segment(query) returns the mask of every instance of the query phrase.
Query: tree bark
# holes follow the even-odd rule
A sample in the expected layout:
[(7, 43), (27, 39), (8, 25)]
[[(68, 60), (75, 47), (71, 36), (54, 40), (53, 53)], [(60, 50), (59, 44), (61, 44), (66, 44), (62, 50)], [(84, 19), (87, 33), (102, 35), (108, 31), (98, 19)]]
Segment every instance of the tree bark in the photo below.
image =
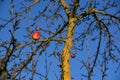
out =
[(71, 80), (70, 69), (70, 61), (69, 63), (70, 55), (70, 51), (72, 48), (72, 44), (73, 38), (74, 28), (76, 24), (76, 20), (78, 19), (70, 17), (69, 16), (69, 21), (67, 29), (67, 35), (66, 36), (64, 48), (62, 52), (62, 61), (61, 59), (62, 67), (62, 80)]

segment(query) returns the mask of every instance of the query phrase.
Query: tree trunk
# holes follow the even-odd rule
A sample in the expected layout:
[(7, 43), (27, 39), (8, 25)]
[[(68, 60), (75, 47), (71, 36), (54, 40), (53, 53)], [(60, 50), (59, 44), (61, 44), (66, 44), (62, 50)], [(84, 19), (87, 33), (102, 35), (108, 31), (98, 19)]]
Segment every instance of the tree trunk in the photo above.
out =
[(74, 18), (71, 18), (70, 16), (68, 25), (67, 30), (67, 35), (66, 36), (64, 48), (62, 52), (62, 62), (61, 60), (62, 66), (62, 80), (71, 80), (70, 69), (70, 61), (69, 63), (70, 55), (70, 51), (72, 47), (72, 43), (73, 39), (74, 28), (76, 24), (76, 20), (78, 19)]

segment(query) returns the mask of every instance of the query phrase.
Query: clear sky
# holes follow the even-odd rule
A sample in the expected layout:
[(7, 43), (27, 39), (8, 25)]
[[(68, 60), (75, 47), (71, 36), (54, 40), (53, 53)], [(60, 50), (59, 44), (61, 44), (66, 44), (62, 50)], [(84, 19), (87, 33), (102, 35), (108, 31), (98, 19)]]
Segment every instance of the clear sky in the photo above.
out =
[[(26, 39), (22, 37), (28, 34), (29, 35), (26, 30), (28, 29), (31, 23), (35, 23), (35, 24), (32, 28), (33, 32), (35, 28), (35, 26), (39, 25), (42, 29), (47, 30), (49, 30), (53, 32), (56, 30), (56, 26), (57, 26), (61, 23), (62, 23), (61, 19), (57, 19), (53, 25), (49, 27), (47, 26), (52, 24), (50, 20), (46, 20), (44, 17), (40, 17), (40, 19), (36, 21), (33, 21), (29, 19), (32, 18), (40, 14), (47, 4), (47, 0), (41, 0), (41, 2), (34, 6), (31, 10), (31, 12), (26, 14), (24, 13), (25, 18), (18, 27), (19, 27), (19, 30), (15, 32), (15, 38), (23, 44), (24, 42), (25, 41), (30, 42), (31, 40), (27, 38)], [(47, 58), (47, 63), (48, 65), (52, 62), (49, 73), (48, 78), (49, 76), (49, 80), (57, 80), (55, 76), (55, 73), (59, 78), (60, 72), (60, 68), (58, 68), (58, 66), (60, 62), (54, 56), (48, 57), (55, 51), (61, 53), (60, 50), (64, 49), (63, 48), (63, 44), (59, 45), (58, 48), (60, 49), (56, 49), (55, 42), (51, 42), (50, 45), (44, 53), (40, 56), (39, 61), (37, 67), (36, 67), (39, 72), (44, 75), (46, 73), (45, 66), (46, 65), (45, 62), (46, 62), (45, 57), (45, 53)], [(82, 51), (76, 50), (74, 49), (70, 52), (76, 54), (76, 58), (70, 58), (71, 70), (71, 74), (74, 79), (72, 80), (80, 80), (80, 78), (83, 78), (83, 80), (87, 80), (86, 78), (82, 76), (82, 74), (86, 75), (87, 73), (87, 71), (85, 67), (82, 67), (81, 61), (87, 61), (88, 55), (88, 48), (87, 50), (85, 43), (84, 50)], [(5, 20), (9, 20), (11, 18), (10, 13), (10, 2), (7, 0), (2, 1), (4, 2), (0, 2), (0, 18), (4, 18)], [(120, 79), (119, 75), (120, 73), (120, 69), (118, 69), (116, 75), (115, 73), (116, 67), (119, 65), (116, 65), (116, 63), (112, 61), (111, 60), (109, 64), (108, 62), (109, 69), (107, 72), (108, 76), (107, 76), (106, 80), (118, 80)], [(12, 26), (10, 22), (9, 24), (3, 27), (0, 31), (0, 40), (4, 40), (9, 41), (11, 37), (9, 32), (8, 31), (10, 28), (12, 31)], [(97, 29), (93, 34), (87, 36), (88, 38), (88, 43), (90, 50), (91, 55), (94, 53), (97, 47), (97, 42), (92, 42), (91, 39), (98, 33)], [(30, 5), (30, 4), (34, 2), (30, 1), (32, 2), (25, 2), (22, 0), (14, 0), (15, 4), (15, 11), (20, 12), (24, 9), (20, 8), (21, 6), (22, 8), (23, 4), (26, 6)], [(90, 26), (85, 23), (83, 23), (81, 24), (76, 26), (75, 31), (75, 33), (80, 33), (74, 35), (74, 38), (78, 37), (81, 32), (87, 27), (91, 27), (92, 28), (94, 26)], [(97, 66), (93, 75), (93, 80), (101, 80), (100, 78), (101, 76), (100, 68), (101, 67)], [(101, 55), (99, 56), (99, 60), (102, 60), (102, 54), (105, 47), (105, 43), (106, 39), (103, 39), (102, 42), (104, 43), (100, 44), (104, 47), (101, 47)], [(42, 31), (40, 31), (42, 36), (41, 39), (41, 40), (48, 37), (49, 35), (46, 33)], [(115, 25), (112, 25), (110, 29), (110, 30), (111, 33), (115, 33), (117, 28), (114, 28)], [(109, 10), (107, 11), (111, 13), (117, 12), (116, 11), (118, 8), (119, 10), (119, 7), (117, 8), (113, 8)], [(30, 47), (26, 47), (23, 51), (28, 52), (32, 51), (31, 50)], [(120, 39), (120, 31), (118, 31), (115, 36), (115, 37)], [(73, 45), (77, 47), (79, 47), (79, 44), (82, 42), (77, 41)], [(81, 0), (82, 5), (83, 7), (87, 0)], [(104, 6), (104, 3), (100, 0), (101, 1), (100, 5), (101, 4), (98, 8), (99, 9), (102, 7), (100, 6)], [(0, 19), (0, 25), (5, 23), (5, 21), (3, 21)], [(22, 55), (23, 59), (25, 59), (27, 58), (23, 53)], [(38, 52), (35, 57), (35, 59), (37, 59), (39, 52)], [(40, 78), (37, 76), (36, 75), (35, 80), (37, 80)], [(116, 44), (119, 44), (118, 40), (116, 40)], [(120, 3), (120, 1), (118, 0), (115, 1), (118, 3)], [(18, 51), (14, 53), (17, 54), (20, 52)], [(62, 15), (63, 13), (64, 15), (63, 11), (60, 11)], [(118, 54), (115, 50), (114, 54)], [(28, 79), (30, 76), (31, 75), (27, 75)], [(52, 9), (52, 6), (48, 7)], [(63, 33), (63, 37), (65, 34), (66, 33)], [(86, 40), (82, 40), (86, 42), (87, 44)], [(48, 13), (50, 15), (48, 10), (47, 14)], [(64, 18), (67, 20), (65, 16)], [(37, 44), (33, 46), (35, 47)], [(1, 46), (0, 49), (1, 50), (2, 50)], [(46, 67), (49, 68), (49, 66)], [(45, 78), (41, 79), (44, 80), (44, 79)], [(30, 63), (29, 66), (31, 65)], [(54, 7), (53, 9), (55, 9)], [(19, 16), (18, 18), (20, 18)], [(1, 45), (1, 41), (0, 42)], [(1, 55), (0, 57), (1, 59)], [(92, 55), (91, 57), (93, 57)], [(12, 65), (11, 63), (10, 65)], [(98, 63), (97, 65), (99, 65)], [(69, 3), (69, 0), (68, 1)], [(120, 46), (119, 47), (120, 49)]]

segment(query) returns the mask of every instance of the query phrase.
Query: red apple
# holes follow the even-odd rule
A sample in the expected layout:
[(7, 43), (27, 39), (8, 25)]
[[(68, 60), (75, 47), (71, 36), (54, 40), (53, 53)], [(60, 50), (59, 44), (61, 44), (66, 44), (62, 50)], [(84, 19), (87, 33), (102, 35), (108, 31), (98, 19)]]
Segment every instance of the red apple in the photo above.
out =
[(32, 34), (32, 38), (35, 40), (39, 40), (40, 36), (41, 38), (40, 32), (33, 32)]
[(71, 57), (74, 58), (77, 56), (75, 54), (71, 54)]
[(40, 30), (40, 27), (39, 26), (36, 26), (35, 30), (38, 30), (36, 31)]

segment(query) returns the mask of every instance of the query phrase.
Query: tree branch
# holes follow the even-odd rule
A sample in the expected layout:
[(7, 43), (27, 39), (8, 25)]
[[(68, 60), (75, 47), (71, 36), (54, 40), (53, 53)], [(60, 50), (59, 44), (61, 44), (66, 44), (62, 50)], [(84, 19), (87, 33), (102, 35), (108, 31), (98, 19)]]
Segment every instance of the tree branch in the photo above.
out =
[(61, 4), (63, 7), (67, 15), (70, 16), (71, 14), (71, 13), (67, 4), (66, 4), (65, 0), (60, 0)]

